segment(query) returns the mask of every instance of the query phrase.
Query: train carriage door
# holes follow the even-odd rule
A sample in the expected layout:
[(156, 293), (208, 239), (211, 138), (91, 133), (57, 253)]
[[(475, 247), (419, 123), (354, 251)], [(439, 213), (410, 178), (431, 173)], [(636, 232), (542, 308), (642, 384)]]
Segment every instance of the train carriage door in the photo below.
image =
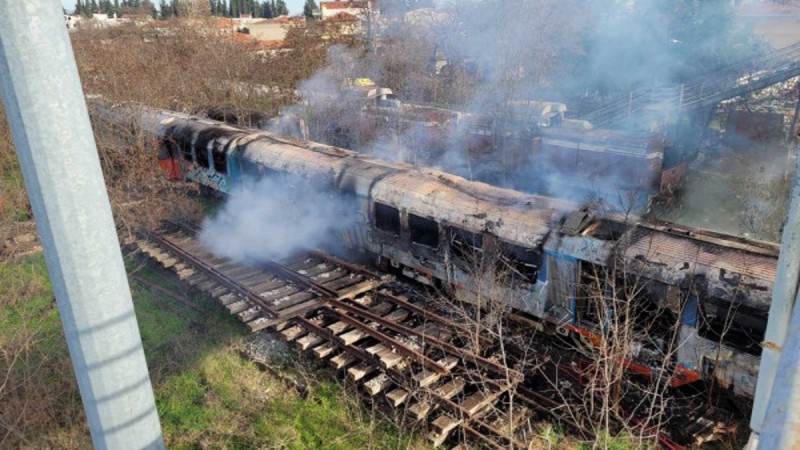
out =
[(242, 168), (239, 156), (243, 149), (239, 147), (239, 140), (234, 137), (227, 146), (225, 154), (227, 169), (227, 173), (230, 183), (238, 183), (242, 177)]
[(575, 313), (575, 302), (578, 273), (578, 263), (577, 259), (571, 256), (549, 250), (545, 250), (545, 256), (547, 259), (547, 295), (548, 303), (552, 305), (550, 308), (550, 315), (560, 324), (565, 321), (571, 321)]
[(439, 255), (439, 251), (441, 239), (441, 228), (438, 222), (432, 218), (421, 216), (408, 211), (406, 215), (408, 230), (409, 248), (411, 253), (418, 263), (417, 270), (423, 272), (426, 283), (434, 283), (435, 273), (440, 266), (439, 261), (442, 261)]
[(193, 148), (190, 142), (186, 140), (182, 139), (177, 139), (177, 141), (181, 158), (181, 166), (182, 178), (188, 174), (190, 166), (195, 162), (195, 156)]
[(577, 325), (584, 325), (590, 327), (596, 327), (605, 324), (608, 319), (611, 311), (608, 311), (609, 306), (606, 301), (610, 295), (607, 274), (604, 267), (584, 261), (579, 261), (578, 265), (579, 271), (578, 285), (576, 290), (575, 307), (575, 320)]
[(211, 166), (210, 159), (210, 153), (209, 144), (204, 145), (196, 145), (201, 143), (196, 143), (194, 146), (195, 161), (198, 165), (204, 169), (209, 169)]

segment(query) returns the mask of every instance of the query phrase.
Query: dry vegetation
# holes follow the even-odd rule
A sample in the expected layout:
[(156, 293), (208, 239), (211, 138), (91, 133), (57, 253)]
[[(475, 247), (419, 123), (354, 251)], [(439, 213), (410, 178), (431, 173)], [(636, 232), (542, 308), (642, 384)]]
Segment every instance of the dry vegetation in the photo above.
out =
[[(203, 298), (187, 297), (196, 308), (178, 306), (133, 283), (134, 300), (168, 447), (173, 448), (317, 448), (321, 442), (331, 442), (330, 448), (392, 448), (409, 446), (406, 436), (353, 403), (339, 385), (321, 381), (312, 383), (306, 398), (240, 359), (235, 350), (243, 330), (221, 311), (203, 307)], [(113, 103), (130, 101), (187, 112), (201, 112), (211, 107), (224, 107), (242, 117), (241, 111), (257, 110), (272, 116), (289, 100), (293, 85), (325, 63), (326, 47), (340, 41), (308, 38), (301, 30), (290, 31), (290, 40), (306, 46), (286, 53), (255, 55), (253, 46), (220, 34), (208, 23), (202, 21), (79, 31), (71, 35), (85, 92)], [(22, 227), (33, 233), (31, 212), (5, 116), (0, 107), (0, 448), (87, 448), (91, 444), (42, 254), (19, 258), (15, 241)], [(153, 226), (164, 218), (195, 217), (202, 213), (190, 184), (168, 182), (156, 163), (156, 143), (135, 130), (95, 123), (96, 138), (115, 218), (122, 238)], [(129, 269), (167, 284), (163, 274), (129, 264)], [(170, 290), (186, 297), (185, 289), (171, 285)], [(267, 93), (252, 85), (278, 86)]]
[[(302, 53), (296, 50), (272, 55), (256, 53), (255, 44), (238, 42), (229, 35), (214, 28), (211, 22), (175, 22), (144, 27), (129, 25), (103, 30), (84, 31), (74, 34), (73, 43), (86, 94), (102, 96), (104, 101), (113, 103), (131, 101), (154, 107), (202, 114), (211, 108), (220, 109), (240, 118), (246, 126), (253, 110), (268, 116), (276, 115), (279, 108), (292, 99), (291, 89), (296, 81), (307, 76), (324, 62), (324, 45), (312, 46), (301, 29), (292, 30), (290, 40), (300, 41), (313, 51)], [(95, 129), (104, 170), (118, 227), (126, 233), (152, 227), (164, 218), (197, 217), (201, 212), (187, 192), (197, 188), (181, 183), (169, 183), (158, 168), (155, 158), (157, 146), (150, 136), (141, 135), (135, 130), (95, 122)]]
[[(397, 429), (375, 412), (365, 409), (336, 382), (314, 376), (313, 369), (298, 363), (299, 357), (287, 349), (277, 349), (269, 356), (286, 376), (280, 377), (262, 371), (252, 363), (239, 356), (246, 343), (245, 331), (238, 322), (203, 296), (195, 294), (164, 270), (130, 259), (128, 263), (135, 306), (167, 448), (328, 448), (332, 449), (371, 448), (392, 449), (414, 447), (414, 436)], [(91, 448), (91, 443), (81, 403), (42, 255), (37, 253), (13, 264), (0, 265), (0, 387), (0, 448), (51, 448), (68, 449)], [(181, 298), (182, 303), (168, 299), (152, 288), (153, 283)], [(303, 382), (287, 384), (287, 376)]]

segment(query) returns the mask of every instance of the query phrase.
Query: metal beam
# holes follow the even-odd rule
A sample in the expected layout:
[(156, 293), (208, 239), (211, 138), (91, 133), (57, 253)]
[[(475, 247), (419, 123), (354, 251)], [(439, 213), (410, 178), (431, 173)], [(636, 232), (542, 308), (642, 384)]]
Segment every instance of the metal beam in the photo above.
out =
[(98, 449), (162, 449), (164, 444), (129, 287), (89, 118), (60, 3), (55, 0), (4, 1), (0, 2), (0, 84), (4, 104), (42, 244), (94, 446)]

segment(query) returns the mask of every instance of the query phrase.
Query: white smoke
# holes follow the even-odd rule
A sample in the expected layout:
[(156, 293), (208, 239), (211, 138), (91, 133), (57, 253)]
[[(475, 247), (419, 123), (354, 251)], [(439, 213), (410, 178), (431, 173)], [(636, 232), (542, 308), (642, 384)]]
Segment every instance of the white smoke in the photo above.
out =
[(255, 262), (267, 260), (281, 260), (302, 249), (315, 248), (329, 248), (337, 242), (337, 234), (354, 224), (354, 215), (346, 214), (347, 206), (342, 197), (321, 186), (312, 186), (307, 180), (285, 176), (263, 178), (258, 181), (249, 180), (234, 190), (222, 208), (215, 216), (204, 221), (200, 235), (201, 242), (216, 255), (230, 258), (235, 260)]

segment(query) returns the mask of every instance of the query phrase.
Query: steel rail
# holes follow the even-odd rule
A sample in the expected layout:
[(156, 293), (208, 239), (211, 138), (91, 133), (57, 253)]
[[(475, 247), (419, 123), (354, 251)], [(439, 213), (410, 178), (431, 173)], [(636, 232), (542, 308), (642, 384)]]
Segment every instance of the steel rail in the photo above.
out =
[(345, 302), (335, 302), (330, 306), (344, 309), (353, 314), (358, 315), (368, 320), (374, 321), (387, 328), (393, 329), (396, 332), (417, 336), (426, 342), (447, 352), (455, 354), (479, 366), (490, 368), (496, 373), (501, 374), (515, 382), (519, 382), (524, 379), (524, 375), (520, 372), (475, 354), (469, 351), (437, 339), (417, 330), (386, 320), (360, 307), (354, 306)]
[(253, 302), (263, 309), (271, 318), (280, 318), (280, 312), (274, 308), (258, 296), (232, 280), (222, 273), (199, 258), (184, 250), (177, 244), (165, 237), (152, 234), (148, 234), (148, 237), (163, 245), (167, 249), (175, 253), (181, 258), (202, 270), (212, 279), (245, 299)]
[[(379, 297), (387, 299), (389, 301), (399, 305), (421, 316), (426, 319), (435, 321), (468, 335), (474, 334), (473, 332), (462, 325), (437, 314), (431, 312), (427, 310), (402, 299), (392, 294), (384, 292), (378, 292)], [(490, 345), (495, 344), (494, 340), (479, 333), (478, 338), (481, 342), (481, 345)]]
[[(386, 334), (342, 312), (332, 308), (327, 311), (337, 316), (339, 320), (343, 321), (376, 339), (390, 345), (400, 353), (416, 361), (440, 374), (447, 374), (451, 372), (440, 364), (426, 356), (421, 352), (417, 352), (393, 337)], [(386, 323), (393, 323), (387, 320), (380, 319)]]

